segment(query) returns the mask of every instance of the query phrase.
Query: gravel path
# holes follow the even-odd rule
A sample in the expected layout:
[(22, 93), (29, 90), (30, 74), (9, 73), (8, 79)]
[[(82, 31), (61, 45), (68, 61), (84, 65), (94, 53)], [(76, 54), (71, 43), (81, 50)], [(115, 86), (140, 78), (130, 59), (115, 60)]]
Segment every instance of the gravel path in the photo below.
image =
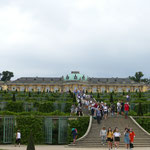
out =
[[(44, 145), (38, 145), (34, 147), (36, 148), (34, 149), (39, 150), (88, 150), (86, 149), (93, 150), (108, 150), (108, 148), (71, 148), (67, 146), (58, 146)], [(26, 146), (24, 145), (23, 145), (20, 147), (16, 147), (13, 145), (0, 145), (0, 149), (7, 150), (26, 150)], [(135, 148), (132, 150), (150, 150), (150, 147), (146, 148)], [(118, 150), (126, 150), (125, 148), (121, 148)]]

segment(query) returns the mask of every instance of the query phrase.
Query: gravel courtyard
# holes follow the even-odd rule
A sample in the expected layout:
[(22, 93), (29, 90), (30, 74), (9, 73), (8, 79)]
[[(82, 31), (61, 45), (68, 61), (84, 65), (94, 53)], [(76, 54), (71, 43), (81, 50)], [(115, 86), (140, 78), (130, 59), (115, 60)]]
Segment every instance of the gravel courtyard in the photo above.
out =
[[(108, 150), (108, 148), (71, 148), (66, 145), (67, 146), (56, 146), (42, 145), (39, 145), (35, 146), (35, 149), (38, 150), (88, 150), (86, 149), (95, 150)], [(16, 147), (13, 145), (0, 145), (0, 149), (7, 150), (26, 150), (26, 146), (24, 145), (23, 145), (20, 147)], [(150, 150), (150, 147), (146, 148), (135, 148), (132, 150)], [(125, 148), (121, 148), (118, 150), (126, 150)]]

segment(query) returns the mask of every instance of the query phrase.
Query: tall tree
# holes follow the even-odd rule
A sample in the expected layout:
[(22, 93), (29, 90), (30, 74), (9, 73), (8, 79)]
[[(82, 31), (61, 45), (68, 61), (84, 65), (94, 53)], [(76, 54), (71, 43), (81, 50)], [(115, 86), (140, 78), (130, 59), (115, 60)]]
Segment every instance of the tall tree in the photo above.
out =
[(135, 75), (136, 81), (139, 82), (141, 81), (141, 79), (144, 75), (141, 71), (140, 72), (136, 72)]
[(137, 73), (136, 71), (135, 76), (129, 76), (130, 79), (136, 81), (136, 82), (140, 82), (142, 77), (145, 75), (140, 71), (138, 72)]
[(2, 72), (2, 76), (1, 80), (5, 82), (10, 81), (11, 78), (15, 76), (14, 75), (13, 72), (8, 71), (4, 71)]

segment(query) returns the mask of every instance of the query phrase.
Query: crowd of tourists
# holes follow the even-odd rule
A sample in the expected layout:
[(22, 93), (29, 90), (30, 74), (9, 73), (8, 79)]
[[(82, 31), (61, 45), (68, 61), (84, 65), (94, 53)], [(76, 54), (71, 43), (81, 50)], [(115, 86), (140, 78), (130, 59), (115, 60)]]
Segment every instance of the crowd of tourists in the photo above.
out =
[[(108, 117), (109, 116), (113, 117), (117, 117), (121, 115), (125, 117), (126, 120), (128, 118), (128, 114), (130, 107), (129, 105), (130, 97), (128, 94), (126, 97), (126, 101), (120, 100), (119, 99), (117, 103), (112, 103), (109, 105), (106, 103), (102, 101), (101, 102), (97, 102), (91, 95), (86, 95), (85, 93), (81, 94), (79, 91), (77, 95), (77, 100), (78, 106), (72, 105), (71, 110), (71, 114), (75, 113), (79, 116), (83, 115), (83, 111), (82, 110), (83, 108), (88, 109), (89, 113), (93, 116), (94, 119), (97, 119), (97, 122), (99, 125), (102, 119), (106, 120)], [(135, 134), (132, 129), (125, 128), (125, 129), (124, 133), (120, 133), (118, 128), (116, 127), (113, 131), (110, 126), (107, 131), (105, 126), (100, 131), (100, 135), (102, 144), (105, 145), (107, 142), (109, 150), (110, 150), (113, 148), (113, 144), (115, 149), (115, 150), (119, 148), (120, 139), (122, 134), (124, 135), (124, 142), (127, 150), (128, 149), (132, 149), (133, 147), (133, 145)], [(74, 138), (73, 143), (75, 143), (76, 136), (77, 134), (76, 130), (73, 130), (72, 133)]]
[[(113, 148), (113, 144), (114, 144), (115, 150), (117, 150), (119, 147), (120, 140), (121, 134), (119, 131), (120, 130), (116, 127), (114, 130), (114, 131), (109, 127), (107, 131), (105, 127), (103, 127), (100, 131), (101, 142), (104, 146), (105, 145), (107, 141), (109, 150), (111, 150)], [(130, 149), (130, 150), (134, 147), (133, 144), (135, 136), (135, 134), (132, 129), (125, 128), (125, 130), (123, 134), (124, 136), (124, 141), (126, 148), (126, 149)]]
[(110, 116), (113, 116), (111, 117), (122, 115), (124, 115), (126, 119), (127, 119), (130, 106), (129, 105), (128, 101), (125, 102), (125, 104), (122, 100), (121, 103), (119, 100), (116, 105), (113, 103), (111, 103), (109, 107), (106, 102), (105, 104), (102, 100), (101, 102), (91, 101), (90, 102), (86, 100), (85, 101), (85, 106), (88, 107), (89, 111), (90, 111), (92, 116), (93, 116), (93, 118), (97, 119), (97, 121), (100, 125), (100, 120), (104, 119), (102, 118), (107, 119), (109, 115)]

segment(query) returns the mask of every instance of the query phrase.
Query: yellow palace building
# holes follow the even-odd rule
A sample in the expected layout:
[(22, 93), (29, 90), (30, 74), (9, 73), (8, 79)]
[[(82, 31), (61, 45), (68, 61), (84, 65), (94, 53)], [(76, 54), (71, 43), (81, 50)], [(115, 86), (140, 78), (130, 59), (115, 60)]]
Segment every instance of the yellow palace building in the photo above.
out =
[(95, 93), (98, 92), (123, 92), (123, 91), (127, 92), (131, 91), (130, 92), (140, 91), (144, 92), (149, 90), (149, 87), (144, 83), (138, 83), (129, 79), (130, 78), (99, 78), (89, 77), (85, 75), (81, 74), (77, 71), (72, 71), (71, 73), (65, 76), (59, 77), (21, 77), (14, 81), (12, 81), (6, 84), (5, 87), (6, 88), (11, 91), (39, 91), (43, 92), (43, 91), (47, 92), (51, 91), (52, 92), (65, 92), (69, 91), (82, 90)]

